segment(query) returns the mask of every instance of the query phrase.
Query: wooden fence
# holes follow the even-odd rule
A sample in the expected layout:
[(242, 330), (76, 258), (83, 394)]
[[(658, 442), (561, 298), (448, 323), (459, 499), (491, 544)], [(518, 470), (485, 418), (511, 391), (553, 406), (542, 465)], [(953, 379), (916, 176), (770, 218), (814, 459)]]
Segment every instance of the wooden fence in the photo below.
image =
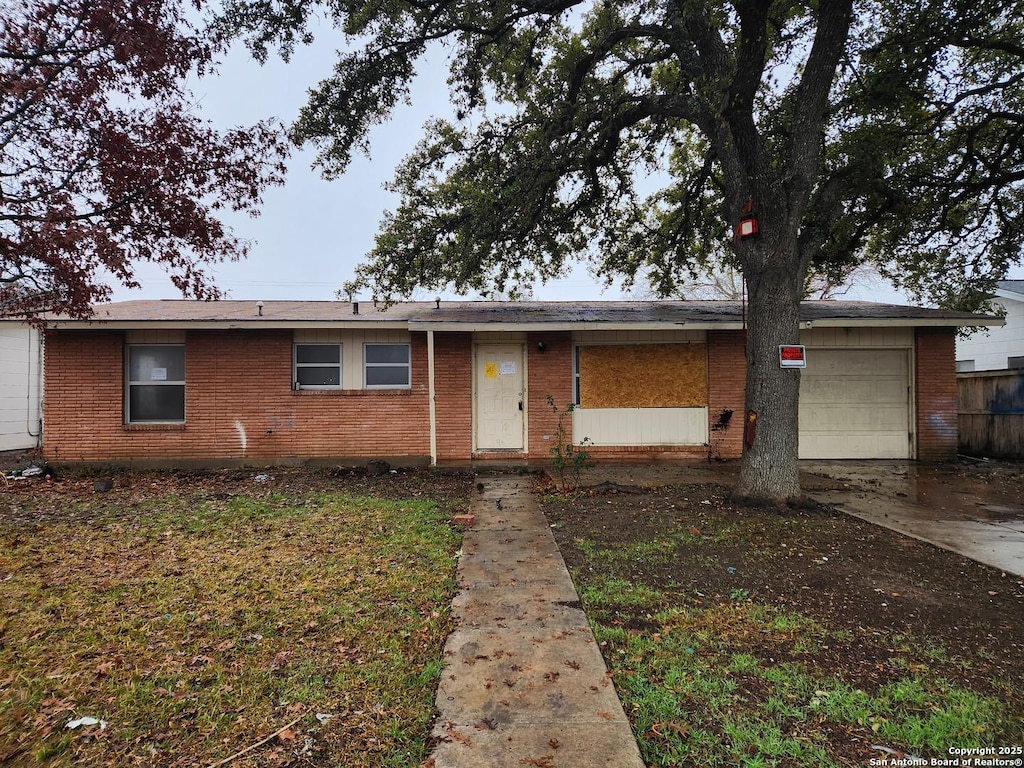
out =
[(1002, 370), (958, 374), (959, 404), (959, 452), (969, 455), (1002, 458), (1024, 458), (1024, 370)]

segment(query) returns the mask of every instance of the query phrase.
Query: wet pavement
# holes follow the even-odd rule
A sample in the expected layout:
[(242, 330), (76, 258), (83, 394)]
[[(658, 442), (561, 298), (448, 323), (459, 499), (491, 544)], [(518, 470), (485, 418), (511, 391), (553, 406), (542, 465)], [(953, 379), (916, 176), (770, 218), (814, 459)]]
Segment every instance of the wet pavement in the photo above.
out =
[(529, 476), (498, 475), (481, 478), (470, 509), (476, 521), (466, 532), (458, 572), (461, 591), (452, 604), (458, 626), (446, 643), (436, 704), (439, 715), (432, 735), (438, 743), (432, 755), (435, 768), (495, 768), (531, 766), (643, 768), (644, 763), (562, 558), (532, 488)]
[[(800, 461), (802, 487), (807, 496), (870, 522), (963, 555), (1010, 574), (1024, 577), (1024, 466), (1008, 462), (979, 462), (973, 468), (970, 460), (945, 464), (920, 464), (908, 461), (872, 460), (816, 461)], [(675, 483), (715, 483), (732, 486), (738, 475), (739, 461), (597, 467), (584, 478), (587, 485), (610, 482), (648, 487)], [(990, 482), (994, 476), (1002, 481)]]
[(800, 462), (808, 495), (859, 518), (952, 551), (1013, 575), (1024, 576), (1024, 499), (1010, 490), (985, 483), (984, 478), (953, 474), (943, 465), (919, 465), (911, 462), (855, 461), (833, 462)]

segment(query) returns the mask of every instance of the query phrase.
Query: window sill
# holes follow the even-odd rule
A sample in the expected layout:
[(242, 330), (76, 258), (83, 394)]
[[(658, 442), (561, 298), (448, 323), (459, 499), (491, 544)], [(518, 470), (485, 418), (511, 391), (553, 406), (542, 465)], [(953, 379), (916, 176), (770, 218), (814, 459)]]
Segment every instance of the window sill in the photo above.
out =
[(133, 432), (185, 431), (186, 425), (184, 422), (154, 422), (152, 423), (127, 423), (123, 425), (124, 431)]
[(412, 388), (383, 388), (381, 389), (326, 389), (322, 390), (308, 389), (292, 390), (292, 394), (296, 396), (331, 397), (357, 397), (398, 396), (408, 396), (412, 394)]

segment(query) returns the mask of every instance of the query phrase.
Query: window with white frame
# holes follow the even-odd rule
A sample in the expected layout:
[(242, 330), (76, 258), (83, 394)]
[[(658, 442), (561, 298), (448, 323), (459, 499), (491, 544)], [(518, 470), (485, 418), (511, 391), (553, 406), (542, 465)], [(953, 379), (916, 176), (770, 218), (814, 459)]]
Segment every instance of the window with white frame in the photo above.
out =
[(409, 388), (411, 384), (411, 360), (410, 345), (405, 343), (365, 343), (364, 348), (364, 387), (369, 388)]
[(342, 344), (318, 344), (296, 343), (294, 347), (294, 370), (293, 381), (296, 389), (340, 389), (342, 385)]
[(129, 344), (126, 351), (127, 363), (127, 381), (125, 403), (126, 423), (179, 423), (185, 421), (185, 346), (177, 344)]

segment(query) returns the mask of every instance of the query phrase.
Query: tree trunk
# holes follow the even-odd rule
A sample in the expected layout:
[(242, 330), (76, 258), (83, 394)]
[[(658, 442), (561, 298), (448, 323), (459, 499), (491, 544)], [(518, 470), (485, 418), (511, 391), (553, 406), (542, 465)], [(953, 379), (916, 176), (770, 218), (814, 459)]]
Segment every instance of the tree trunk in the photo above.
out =
[(770, 267), (749, 280), (750, 292), (746, 341), (747, 365), (744, 424), (744, 450), (739, 481), (733, 493), (736, 500), (777, 503), (800, 496), (798, 469), (798, 414), (800, 369), (781, 369), (779, 358), (779, 345), (799, 343), (799, 292), (791, 270)]

